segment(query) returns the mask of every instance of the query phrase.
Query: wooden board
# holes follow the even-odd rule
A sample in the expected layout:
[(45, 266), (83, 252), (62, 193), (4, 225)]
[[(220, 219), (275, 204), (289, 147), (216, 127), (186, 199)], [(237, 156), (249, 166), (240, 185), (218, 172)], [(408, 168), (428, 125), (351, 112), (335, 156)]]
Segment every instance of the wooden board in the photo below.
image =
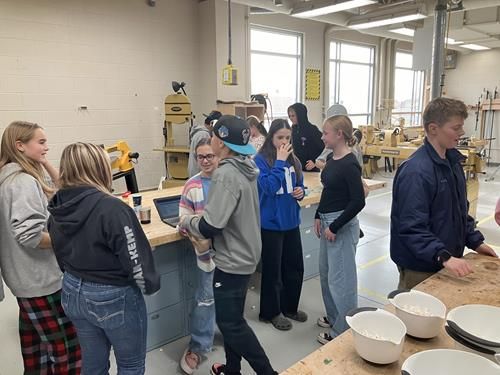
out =
[[(398, 362), (388, 365), (374, 365), (364, 361), (355, 351), (351, 329), (347, 331), (336, 339), (317, 350), (281, 374), (288, 375), (304, 374), (315, 375), (350, 375), (400, 375), (403, 362), (412, 354), (425, 350), (441, 348), (454, 348), (454, 342), (446, 333), (443, 328), (439, 336), (429, 340), (416, 340), (407, 336), (402, 354)], [(474, 273), (464, 278), (457, 278), (452, 276), (445, 270), (441, 271), (417, 286), (415, 289), (431, 294), (441, 300), (447, 306), (448, 311), (458, 306), (466, 304), (484, 304), (496, 306), (500, 306), (500, 260), (471, 253), (465, 256), (474, 269)], [(393, 312), (394, 308), (390, 305), (385, 308)], [(311, 333), (311, 340), (315, 339)]]
[[(179, 240), (183, 238), (175, 229), (165, 224), (161, 221), (152, 199), (177, 195), (181, 194), (183, 187), (179, 186), (161, 190), (142, 192), (142, 207), (151, 207), (151, 223), (142, 225), (144, 231), (149, 241), (151, 246), (157, 246)], [(302, 207), (318, 203), (321, 195), (321, 185), (319, 177), (319, 173), (306, 172), (304, 175), (304, 181), (309, 190), (309, 194), (299, 203)], [(374, 190), (382, 188), (386, 185), (384, 181), (366, 180), (370, 190)]]

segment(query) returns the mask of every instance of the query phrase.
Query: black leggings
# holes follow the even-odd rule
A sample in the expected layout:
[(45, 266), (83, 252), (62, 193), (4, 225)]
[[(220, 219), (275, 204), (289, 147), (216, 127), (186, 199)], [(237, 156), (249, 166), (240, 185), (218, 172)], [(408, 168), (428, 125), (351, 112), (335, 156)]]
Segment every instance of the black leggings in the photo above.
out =
[(294, 229), (286, 231), (273, 231), (261, 229), (262, 245), (262, 276), (260, 302), (260, 318), (266, 320), (270, 320), (281, 313), (285, 313), (293, 314), (297, 312), (302, 287), (304, 268), (300, 231), (298, 227)]

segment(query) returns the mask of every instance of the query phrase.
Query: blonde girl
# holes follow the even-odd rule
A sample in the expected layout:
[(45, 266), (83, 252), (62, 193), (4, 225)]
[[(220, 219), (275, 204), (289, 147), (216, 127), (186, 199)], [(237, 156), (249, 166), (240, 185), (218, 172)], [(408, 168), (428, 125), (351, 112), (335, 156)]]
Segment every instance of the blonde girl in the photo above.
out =
[(155, 270), (150, 245), (132, 208), (111, 195), (112, 175), (108, 156), (102, 147), (87, 143), (74, 143), (63, 149), (60, 166), (60, 189), (49, 203), (50, 218), (48, 226), (57, 259), (64, 272), (62, 292), (62, 304), (66, 313), (74, 324), (79, 335), (82, 349), (83, 374), (108, 375), (110, 350), (113, 346), (119, 374), (143, 375), (145, 371), (147, 317), (143, 294), (155, 293), (160, 287), (159, 277)]
[(355, 258), (356, 248), (359, 239), (360, 231), (357, 215), (365, 205), (365, 197), (361, 175), (361, 168), (351, 149), (355, 141), (353, 137), (353, 128), (350, 118), (344, 115), (339, 115), (328, 118), (324, 123), (322, 139), (327, 147), (333, 150), (332, 158), (328, 160), (321, 174), (323, 189), (315, 220), (315, 233), (320, 239), (320, 279), (323, 298), (327, 315), (318, 319), (318, 325), (330, 328), (329, 332), (320, 333), (317, 340), (321, 343), (326, 343), (342, 333), (348, 328), (345, 318), (348, 311), (357, 307), (357, 279)]
[(47, 160), (48, 144), (44, 129), (35, 123), (17, 121), (10, 124), (3, 133), (0, 150), (0, 239), (0, 265), (4, 281), (16, 298), (19, 306), (19, 330), (25, 374), (80, 374), (80, 349), (74, 327), (65, 314), (61, 305), (61, 272), (52, 249), (51, 239), (45, 227), (48, 217), (47, 204), (54, 191), (54, 184), (58, 179), (57, 172)]

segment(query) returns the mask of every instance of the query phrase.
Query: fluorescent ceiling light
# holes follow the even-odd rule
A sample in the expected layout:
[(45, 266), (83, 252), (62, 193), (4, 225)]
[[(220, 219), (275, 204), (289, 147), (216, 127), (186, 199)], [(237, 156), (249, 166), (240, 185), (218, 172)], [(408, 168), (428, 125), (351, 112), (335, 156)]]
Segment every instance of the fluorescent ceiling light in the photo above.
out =
[(447, 43), (450, 45), (456, 45), (463, 44), (463, 42), (461, 41), (457, 41), (451, 38), (447, 38)]
[[(416, 30), (409, 28), (404, 27), (402, 28), (387, 30), (390, 32), (413, 37)], [(452, 38), (446, 38), (447, 44), (452, 45), (458, 45), (464, 43), (461, 41), (457, 41)]]
[(388, 31), (395, 33), (408, 36), (414, 36), (415, 29), (405, 28), (399, 28), (397, 29), (393, 29)]
[(327, 14), (333, 13), (364, 6), (377, 3), (377, 0), (346, 0), (348, 1), (338, 2), (336, 4), (316, 7), (312, 5), (308, 8), (299, 9), (292, 11), (292, 16), (303, 18), (315, 17)]
[(376, 20), (355, 24), (349, 25), (350, 28), (355, 29), (365, 29), (372, 28), (389, 25), (397, 23), (412, 21), (428, 17), (426, 15), (419, 13), (413, 13), (415, 14), (404, 15), (395, 17)]
[(460, 46), (468, 49), (479, 51), (480, 50), (489, 50), (490, 48), (488, 47), (475, 44), (464, 44)]

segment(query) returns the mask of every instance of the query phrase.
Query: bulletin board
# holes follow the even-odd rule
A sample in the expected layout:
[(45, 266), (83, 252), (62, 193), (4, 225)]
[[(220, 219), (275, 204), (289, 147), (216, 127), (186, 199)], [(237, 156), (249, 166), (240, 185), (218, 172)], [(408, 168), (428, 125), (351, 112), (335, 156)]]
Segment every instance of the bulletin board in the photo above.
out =
[(320, 94), (321, 90), (320, 79), (321, 78), (319, 69), (313, 69), (307, 68), (305, 76), (305, 100), (320, 100)]

